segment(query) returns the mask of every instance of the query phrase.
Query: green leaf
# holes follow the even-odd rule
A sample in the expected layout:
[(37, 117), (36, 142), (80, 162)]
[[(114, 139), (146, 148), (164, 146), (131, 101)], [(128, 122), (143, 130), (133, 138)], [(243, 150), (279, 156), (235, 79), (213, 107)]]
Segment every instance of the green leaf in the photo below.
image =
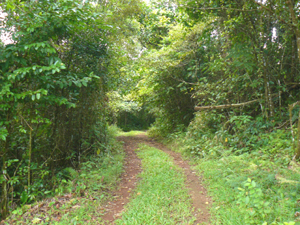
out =
[(248, 195), (245, 199), (245, 204), (249, 204), (250, 200), (249, 196)]
[(32, 224), (37, 224), (41, 222), (41, 219), (39, 218), (35, 218), (32, 220)]
[(22, 204), (25, 204), (27, 201), (29, 197), (27, 192), (25, 191), (23, 191), (20, 198)]

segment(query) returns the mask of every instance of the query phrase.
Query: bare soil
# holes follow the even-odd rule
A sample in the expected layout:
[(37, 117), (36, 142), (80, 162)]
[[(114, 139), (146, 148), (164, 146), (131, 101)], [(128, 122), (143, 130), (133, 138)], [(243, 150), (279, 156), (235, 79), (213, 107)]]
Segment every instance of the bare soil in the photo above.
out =
[(153, 139), (150, 138), (145, 135), (138, 135), (133, 137), (119, 137), (119, 140), (124, 142), (124, 148), (126, 153), (125, 164), (125, 171), (122, 176), (120, 184), (118, 190), (114, 193), (115, 198), (113, 201), (108, 203), (106, 207), (106, 214), (104, 214), (103, 219), (106, 220), (106, 224), (114, 224), (114, 220), (118, 218), (121, 214), (124, 209), (124, 207), (129, 201), (130, 194), (137, 184), (138, 180), (137, 176), (141, 171), (141, 162), (136, 155), (134, 151), (138, 146), (138, 144), (143, 143), (148, 145), (159, 149), (169, 154), (174, 160), (175, 164), (183, 169), (186, 176), (186, 180), (185, 184), (189, 191), (194, 209), (194, 215), (196, 218), (195, 224), (202, 224), (200, 223), (210, 224), (210, 219), (209, 208), (211, 204), (211, 199), (207, 196), (207, 192), (205, 188), (201, 182), (201, 177), (197, 176), (195, 171), (193, 171), (187, 161), (183, 160), (180, 154), (172, 151), (162, 144), (157, 142)]
[(124, 142), (123, 146), (126, 154), (124, 166), (124, 172), (122, 175), (118, 190), (113, 194), (115, 200), (108, 202), (105, 208), (105, 212), (106, 212), (103, 216), (103, 220), (105, 220), (105, 224), (109, 225), (114, 224), (114, 220), (118, 218), (123, 210), (125, 205), (129, 202), (130, 193), (136, 186), (138, 181), (137, 176), (141, 171), (141, 160), (139, 159), (134, 151), (138, 146), (138, 144), (144, 142), (136, 137), (123, 137), (119, 137), (118, 140)]

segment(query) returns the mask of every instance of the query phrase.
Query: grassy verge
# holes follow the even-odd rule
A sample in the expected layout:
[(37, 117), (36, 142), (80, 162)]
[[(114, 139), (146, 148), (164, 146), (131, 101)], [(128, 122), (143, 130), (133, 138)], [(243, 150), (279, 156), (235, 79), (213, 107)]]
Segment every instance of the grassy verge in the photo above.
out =
[(143, 135), (147, 135), (147, 132), (143, 131), (134, 130), (127, 132), (125, 132), (120, 128), (115, 125), (111, 125), (109, 128), (115, 135), (116, 136), (128, 136)]
[(133, 195), (130, 203), (126, 207), (121, 219), (117, 220), (115, 224), (136, 225), (145, 224), (149, 225), (154, 224), (193, 224), (194, 219), (192, 215), (191, 201), (190, 199), (184, 183), (185, 178), (181, 169), (175, 166), (171, 158), (165, 153), (157, 149), (142, 144), (137, 153), (142, 160), (143, 171), (140, 175), (141, 179)]
[(67, 224), (98, 224), (102, 223), (101, 216), (104, 211), (103, 204), (112, 197), (108, 191), (115, 188), (123, 169), (123, 164), (124, 154), (121, 150), (121, 145), (117, 143), (114, 143), (114, 151), (108, 154), (94, 156), (88, 161), (82, 164), (79, 172), (70, 168), (66, 169), (69, 179), (63, 179), (61, 185), (56, 190), (56, 196), (35, 203), (31, 205), (26, 205), (13, 211), (11, 216), (5, 221), (5, 224)]
[[(234, 225), (255, 224), (295, 224), (295, 213), (300, 207), (298, 200), (300, 187), (298, 183), (299, 178), (299, 174), (292, 174), (292, 172), (273, 164), (268, 161), (260, 159), (251, 155), (244, 154), (240, 156), (227, 156), (220, 159), (200, 160), (195, 168), (204, 175), (209, 185), (209, 190), (215, 201), (212, 211), (215, 216), (215, 224), (230, 224)], [(277, 181), (281, 177), (283, 182)], [(292, 221), (289, 223), (286, 221)]]
[(142, 135), (146, 135), (147, 133), (143, 131), (134, 131), (124, 132), (122, 131), (118, 133), (118, 136), (131, 136)]
[[(236, 154), (216, 140), (208, 140), (202, 145), (199, 140), (196, 144), (192, 144), (192, 140), (187, 137), (181, 136), (176, 139), (171, 146), (176, 147), (177, 151), (181, 151), (192, 160), (196, 171), (205, 178), (209, 193), (213, 199), (213, 206), (211, 210), (213, 224), (240, 225), (246, 225), (250, 224), (261, 225), (266, 225), (273, 224), (280, 225), (287, 224), (291, 225), (300, 223), (300, 165), (287, 159), (290, 153), (290, 149), (289, 145), (281, 145), (283, 135), (278, 135), (275, 133), (268, 143), (270, 144), (251, 152), (240, 154)], [(191, 153), (196, 147), (198, 152), (197, 156)], [(275, 157), (276, 151), (278, 151), (277, 157)]]

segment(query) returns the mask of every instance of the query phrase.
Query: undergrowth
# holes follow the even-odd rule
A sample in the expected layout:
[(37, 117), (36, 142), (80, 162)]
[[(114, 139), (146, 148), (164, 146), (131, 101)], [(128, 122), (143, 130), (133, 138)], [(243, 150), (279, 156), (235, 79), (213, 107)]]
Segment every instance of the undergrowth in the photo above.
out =
[(122, 150), (121, 144), (117, 142), (110, 136), (109, 146), (106, 146), (106, 151), (98, 151), (97, 154), (85, 159), (79, 170), (68, 168), (62, 171), (60, 185), (55, 189), (54, 196), (31, 204), (24, 205), (12, 211), (11, 216), (4, 221), (3, 224), (78, 224), (97, 224), (102, 223), (101, 217), (105, 210), (103, 206), (105, 202), (112, 198), (109, 191), (115, 188), (123, 169), (124, 152)]
[(233, 117), (230, 129), (224, 129), (224, 123), (217, 127), (217, 125), (213, 126), (207, 114), (207, 117), (197, 118), (190, 125), (187, 132), (179, 132), (169, 135), (169, 144), (174, 150), (179, 151), (193, 162), (195, 171), (198, 171), (198, 175), (204, 177), (209, 193), (213, 199), (213, 207), (211, 208), (212, 218), (212, 224), (241, 225), (249, 225), (253, 224), (264, 225), (274, 224), (279, 225), (287, 224), (291, 225), (300, 223), (300, 165), (293, 160), (294, 150), (290, 130), (280, 129), (271, 129), (265, 125), (257, 125), (260, 121), (252, 119), (246, 116), (237, 117)]
[(118, 220), (114, 223), (121, 225), (160, 224), (193, 224), (194, 218), (192, 214), (192, 210), (191, 201), (184, 183), (184, 176), (182, 171), (183, 170), (174, 165), (173, 160), (165, 153), (155, 148), (144, 145), (141, 145), (137, 153), (142, 160), (143, 171), (140, 175), (141, 179), (133, 195), (131, 200), (126, 207), (121, 219)]

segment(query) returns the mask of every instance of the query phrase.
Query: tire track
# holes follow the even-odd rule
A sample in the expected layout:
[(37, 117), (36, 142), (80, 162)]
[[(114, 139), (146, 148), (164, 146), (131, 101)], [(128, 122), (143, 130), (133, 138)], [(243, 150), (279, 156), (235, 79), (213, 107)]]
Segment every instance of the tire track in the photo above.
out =
[(196, 172), (191, 169), (187, 161), (183, 160), (180, 153), (173, 152), (162, 144), (157, 142), (145, 135), (136, 135), (138, 136), (128, 137), (123, 136), (118, 138), (119, 141), (123, 141), (126, 154), (124, 167), (125, 171), (122, 175), (118, 190), (113, 195), (115, 199), (107, 204), (105, 208), (106, 213), (103, 216), (103, 220), (105, 220), (105, 224), (114, 224), (115, 219), (119, 218), (123, 210), (125, 205), (129, 202), (130, 194), (136, 186), (138, 181), (137, 175), (141, 172), (141, 160), (137, 156), (134, 150), (138, 148), (138, 144), (143, 143), (161, 150), (170, 155), (173, 159), (175, 164), (183, 169), (186, 177), (185, 183), (192, 200), (193, 212), (196, 219), (195, 224), (210, 224), (210, 217), (209, 208), (211, 204), (211, 199), (207, 196), (207, 192), (204, 186), (202, 185), (200, 177), (196, 175)]

